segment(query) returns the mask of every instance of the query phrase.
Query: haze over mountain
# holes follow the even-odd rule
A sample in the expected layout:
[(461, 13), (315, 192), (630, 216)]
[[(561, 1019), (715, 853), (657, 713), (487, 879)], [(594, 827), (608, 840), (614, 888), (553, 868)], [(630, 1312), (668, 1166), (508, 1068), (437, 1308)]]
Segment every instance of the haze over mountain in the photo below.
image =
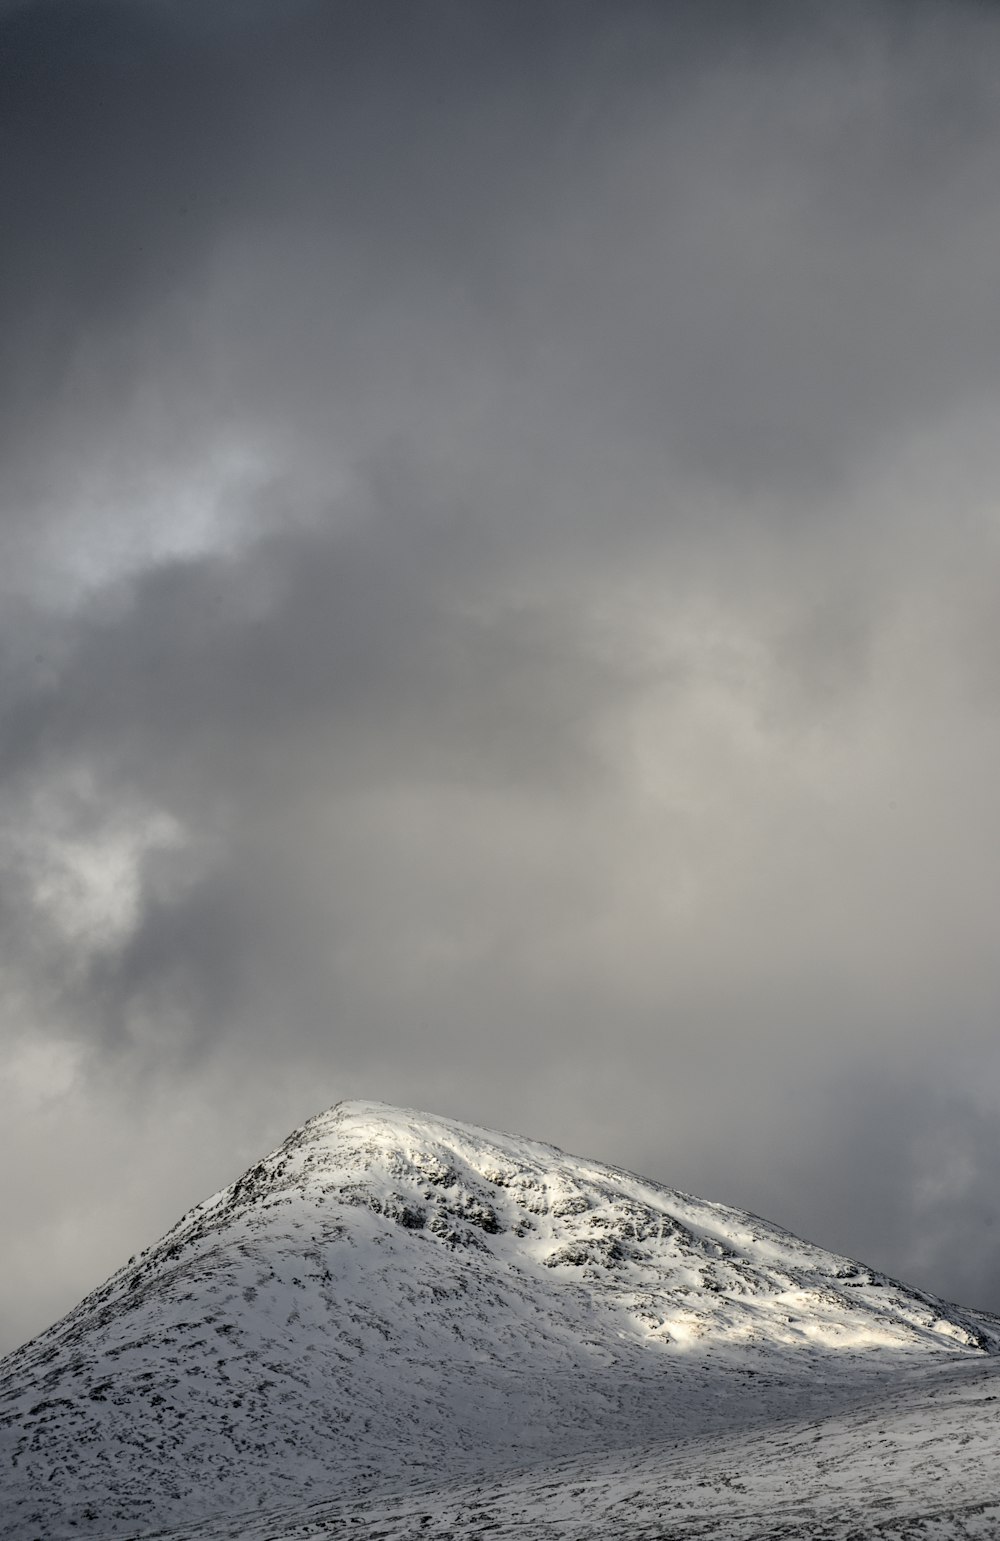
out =
[[(943, 1302), (795, 1237), (761, 1219), (531, 1141), (376, 1103), (350, 1101), (312, 1119), (234, 1183), (197, 1207), (54, 1326), (1, 1363), (0, 1445), (4, 1536), (132, 1535), (192, 1524), (200, 1536), (331, 1533), (353, 1517), (395, 1537), (424, 1529), (441, 1506), (458, 1514), (453, 1534), (478, 1534), (492, 1512), (569, 1537), (633, 1489), (615, 1529), (653, 1522), (667, 1500), (710, 1534), (720, 1514), (691, 1472), (722, 1472), (725, 1487), (733, 1460), (759, 1474), (757, 1505), (774, 1499), (778, 1447), (794, 1446), (783, 1472), (817, 1469), (811, 1436), (795, 1436), (795, 1421), (823, 1419), (849, 1447), (858, 1420), (914, 1419), (925, 1433), (939, 1392), (947, 1430), (997, 1383), (1000, 1319)], [(948, 1469), (963, 1498), (961, 1460)]]

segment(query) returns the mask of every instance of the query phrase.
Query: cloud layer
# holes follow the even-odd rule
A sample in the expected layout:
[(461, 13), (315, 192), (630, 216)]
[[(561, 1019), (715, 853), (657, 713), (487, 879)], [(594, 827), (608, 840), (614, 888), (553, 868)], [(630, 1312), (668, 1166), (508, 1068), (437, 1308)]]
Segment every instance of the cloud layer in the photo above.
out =
[(3, 196), (13, 235), (0, 286), (0, 820), (4, 1002), (3, 1157), (26, 1173), (2, 1219), (15, 1247), (0, 1322), (11, 1347), (316, 1107), (360, 1093), (529, 1132), (758, 1211), (933, 1289), (1000, 1310), (995, 1205), (1000, 1064), (995, 1041), (1000, 652), (994, 307), (1000, 114), (991, 69), (1000, 29), (980, 5), (874, 5), (572, 4), (45, 3), (2, 8)]

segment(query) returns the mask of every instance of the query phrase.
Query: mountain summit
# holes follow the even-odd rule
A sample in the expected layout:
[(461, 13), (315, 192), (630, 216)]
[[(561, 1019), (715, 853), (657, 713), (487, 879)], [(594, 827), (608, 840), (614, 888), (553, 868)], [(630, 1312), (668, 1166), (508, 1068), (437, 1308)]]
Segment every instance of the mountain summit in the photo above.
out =
[(949, 1357), (979, 1360), (1000, 1350), (1000, 1321), (937, 1300), (740, 1211), (682, 1194), (622, 1170), (567, 1155), (555, 1147), (379, 1103), (347, 1101), (312, 1119), (232, 1184), (187, 1213), (160, 1242), (130, 1262), (51, 1329), (0, 1363), (0, 1426), (4, 1535), (19, 1538), (138, 1532), (222, 1512), (300, 1503), (443, 1474), (454, 1477), (753, 1424), (802, 1411), (821, 1413), (869, 1399), (883, 1386)]

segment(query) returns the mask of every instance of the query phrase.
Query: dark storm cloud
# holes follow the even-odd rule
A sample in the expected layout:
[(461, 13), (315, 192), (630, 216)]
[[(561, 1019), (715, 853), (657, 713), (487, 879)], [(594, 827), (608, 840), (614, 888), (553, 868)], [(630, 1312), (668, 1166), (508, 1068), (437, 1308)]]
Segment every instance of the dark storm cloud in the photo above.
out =
[(15, 210), (0, 302), (6, 354), (4, 418), (15, 507), (58, 476), (55, 502), (110, 432), (119, 478), (141, 434), (155, 435), (154, 454), (184, 456), (231, 422), (270, 427), (301, 417), (313, 432), (390, 409), (396, 433), (424, 428), (418, 402), (394, 403), (387, 382), (398, 370), (405, 389), (457, 389), (448, 372), (469, 371), (520, 440), (544, 406), (549, 454), (578, 454), (599, 430), (605, 454), (642, 455), (653, 478), (681, 465), (759, 488), (842, 469), (865, 443), (980, 387), (993, 368), (989, 326), (997, 137), (988, 16), (921, 6), (823, 25), (811, 8), (726, 6), (273, 6), (20, 6), (7, 20), (5, 207)]
[[(164, 1223), (258, 1146), (337, 1094), (367, 1093), (530, 1131), (756, 1208), (882, 1265), (990, 1304), (997, 1286), (980, 1204), (994, 1178), (996, 813), (995, 405), (1000, 384), (993, 330), (1000, 112), (994, 84), (998, 21), (986, 7), (649, 4), (40, 3), (0, 8), (5, 259), (0, 277), (0, 467), (5, 603), (0, 618), (0, 816), (10, 1152), (40, 1118), (54, 1146), (93, 1145), (93, 1189), (67, 1198), (96, 1216), (93, 1270), (110, 1267), (142, 1241), (106, 1215), (125, 1131), (161, 1130), (139, 1167), (163, 1190)], [(29, 1217), (23, 1277), (66, 1250), (66, 1209), (55, 1200), (51, 1230)], [(985, 1090), (973, 1106), (960, 1087), (973, 1062)], [(151, 1214), (137, 1176), (131, 1214)]]

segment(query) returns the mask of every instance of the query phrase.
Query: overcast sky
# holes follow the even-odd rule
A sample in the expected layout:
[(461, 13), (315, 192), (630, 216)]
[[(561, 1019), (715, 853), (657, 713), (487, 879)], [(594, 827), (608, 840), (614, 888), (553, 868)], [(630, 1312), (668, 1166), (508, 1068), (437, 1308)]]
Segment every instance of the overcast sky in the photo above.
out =
[(942, 1294), (1000, 1311), (1000, 306), (1000, 14), (991, 4), (494, 0), (0, 0), (0, 827), (2, 967), (0, 1348), (27, 1338), (312, 1113), (347, 1096), (373, 1097), (530, 1134), (761, 1214)]

